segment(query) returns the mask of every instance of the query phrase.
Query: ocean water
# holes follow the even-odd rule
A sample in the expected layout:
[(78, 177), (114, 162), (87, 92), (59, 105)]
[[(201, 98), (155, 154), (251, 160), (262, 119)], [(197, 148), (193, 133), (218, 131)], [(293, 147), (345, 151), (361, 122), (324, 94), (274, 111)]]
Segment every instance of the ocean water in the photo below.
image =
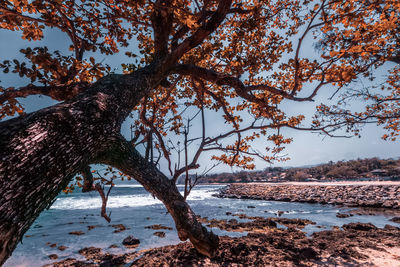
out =
[[(139, 185), (131, 184), (121, 184), (113, 188), (108, 201), (107, 212), (111, 212), (111, 223), (107, 223), (100, 215), (101, 200), (97, 192), (84, 193), (77, 191), (71, 194), (60, 194), (50, 209), (44, 211), (33, 224), (4, 266), (41, 266), (70, 257), (85, 259), (77, 253), (80, 249), (91, 246), (101, 248), (112, 253), (120, 253), (128, 251), (139, 250), (179, 243), (178, 237), (172, 219), (161, 202), (154, 198)], [(304, 229), (308, 234), (352, 222), (370, 222), (379, 227), (389, 224), (397, 225), (389, 220), (392, 216), (380, 215), (375, 216), (357, 215), (347, 218), (337, 218), (335, 213), (348, 211), (348, 209), (330, 205), (237, 199), (221, 199), (211, 196), (224, 185), (199, 185), (193, 189), (188, 198), (189, 203), (196, 214), (218, 219), (232, 219), (225, 212), (240, 213), (245, 213), (250, 216), (276, 217), (278, 211), (286, 212), (280, 217), (309, 219), (315, 221), (318, 225), (309, 225)], [(139, 247), (132, 249), (123, 248), (122, 240), (129, 235), (133, 235), (141, 241)], [(144, 228), (154, 224), (160, 224), (174, 228), (172, 230), (153, 230)], [(213, 228), (212, 231), (220, 235), (241, 236), (247, 233), (232, 233)], [(123, 224), (129, 229), (115, 234), (113, 224)], [(166, 233), (165, 239), (152, 234), (157, 231), (162, 231)], [(58, 254), (58, 260), (49, 259), (50, 254)], [(74, 231), (83, 231), (83, 235), (69, 235)], [(59, 251), (58, 246), (67, 246), (64, 251)], [(117, 248), (108, 248), (113, 244), (120, 246)], [(90, 231), (87, 226), (96, 226)], [(49, 246), (56, 243), (55, 247)], [(248, 208), (252, 205), (256, 208)]]

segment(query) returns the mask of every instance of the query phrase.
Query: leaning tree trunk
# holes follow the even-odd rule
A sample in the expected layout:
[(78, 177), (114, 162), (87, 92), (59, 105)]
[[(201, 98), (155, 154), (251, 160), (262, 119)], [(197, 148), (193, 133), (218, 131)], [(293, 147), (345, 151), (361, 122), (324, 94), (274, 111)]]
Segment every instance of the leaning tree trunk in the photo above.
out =
[(218, 246), (219, 240), (218, 236), (209, 231), (198, 222), (196, 216), (187, 203), (184, 198), (179, 192), (174, 181), (169, 179), (162, 173), (151, 163), (148, 162), (133, 148), (134, 147), (121, 136), (116, 138), (104, 153), (99, 155), (98, 162), (110, 165), (117, 168), (126, 174), (135, 178), (138, 182), (142, 184), (147, 191), (151, 193), (163, 202), (169, 212), (174, 219), (179, 238), (183, 241), (189, 239), (196, 249), (201, 253), (209, 257), (213, 257)]
[[(99, 162), (99, 156), (106, 163), (105, 151), (109, 151), (110, 144), (115, 144), (115, 140), (120, 140), (120, 126), (131, 110), (149, 90), (159, 83), (163, 77), (152, 65), (129, 75), (110, 75), (102, 79), (73, 100), (40, 110), (31, 114), (0, 122), (0, 266), (9, 257), (22, 237), (43, 209), (50, 206), (57, 195), (68, 183), (75, 174), (79, 172), (88, 164)], [(130, 172), (136, 178), (150, 191), (163, 201), (173, 216), (181, 239), (190, 238), (194, 244), (203, 254), (210, 255), (204, 247), (211, 248), (215, 241), (197, 221), (189, 206), (185, 203), (174, 185), (153, 168), (134, 168), (136, 172)], [(160, 184), (154, 183), (160, 177), (164, 177)], [(133, 164), (135, 160), (131, 158), (125, 161)], [(128, 165), (120, 169), (130, 171)], [(144, 161), (137, 155), (138, 162)], [(185, 225), (186, 220), (191, 225)], [(166, 194), (169, 190), (171, 195)]]

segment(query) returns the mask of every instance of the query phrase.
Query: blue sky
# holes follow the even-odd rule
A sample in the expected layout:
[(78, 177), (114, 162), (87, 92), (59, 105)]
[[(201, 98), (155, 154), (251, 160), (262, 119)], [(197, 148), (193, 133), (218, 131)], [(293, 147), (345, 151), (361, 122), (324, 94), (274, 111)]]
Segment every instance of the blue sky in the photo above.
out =
[[(361, 132), (362, 138), (332, 138), (326, 137), (310, 132), (302, 132), (291, 130), (285, 130), (284, 133), (294, 139), (293, 143), (287, 146), (286, 152), (292, 160), (282, 163), (277, 163), (273, 166), (293, 166), (312, 165), (329, 161), (347, 160), (359, 158), (377, 157), (384, 158), (399, 157), (399, 142), (394, 142), (384, 141), (380, 138), (384, 133), (383, 129), (373, 125), (369, 125)], [(32, 47), (46, 45), (51, 49), (55, 49), (66, 52), (69, 45), (68, 40), (63, 33), (55, 31), (49, 31), (43, 41), (32, 43), (28, 43), (20, 39), (18, 32), (12, 32), (0, 29), (0, 61), (8, 59), (21, 58), (19, 49), (24, 48), (28, 45)], [(34, 96), (22, 100), (27, 112), (30, 112), (56, 103), (47, 97), (40, 97)], [(301, 113), (310, 116), (314, 113), (314, 106), (308, 103), (287, 103), (284, 108), (290, 113), (294, 114)], [(1, 85), (5, 87), (12, 86), (21, 86), (26, 84), (26, 80), (21, 79), (16, 75), (6, 75), (0, 74)], [(100, 59), (114, 67), (118, 67), (123, 61), (124, 57), (123, 54), (110, 57), (100, 55)], [(217, 129), (221, 126), (221, 121), (215, 117), (219, 114), (207, 113), (207, 124), (210, 129)], [(324, 92), (318, 97), (316, 103), (320, 102), (332, 93), (333, 88), (326, 88)], [(202, 156), (200, 162), (202, 166), (210, 165), (210, 154)], [(212, 171), (214, 172), (238, 170), (229, 167), (220, 165)], [(271, 165), (257, 160), (257, 169), (262, 169)], [(125, 123), (122, 132), (129, 137), (128, 130), (129, 123)], [(265, 146), (264, 140), (258, 140), (257, 145), (261, 147)], [(307, 53), (316, 53), (313, 49), (309, 47), (310, 51), (304, 51)], [(160, 168), (165, 170), (165, 163)]]

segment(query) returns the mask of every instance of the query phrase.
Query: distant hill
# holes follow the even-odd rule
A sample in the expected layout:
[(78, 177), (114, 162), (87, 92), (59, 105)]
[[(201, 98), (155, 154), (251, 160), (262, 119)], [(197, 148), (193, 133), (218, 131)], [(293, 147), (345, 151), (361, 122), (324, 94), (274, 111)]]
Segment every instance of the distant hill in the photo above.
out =
[(369, 158), (367, 159), (361, 159), (346, 161), (330, 162), (323, 164), (307, 167), (281, 168), (283, 167), (269, 167), (261, 171), (243, 171), (232, 173), (227, 172), (216, 174), (210, 174), (203, 177), (199, 178), (199, 183), (221, 183), (266, 182), (297, 181), (318, 181), (341, 180), (375, 180), (383, 178), (388, 179), (400, 179), (400, 159), (389, 159)]

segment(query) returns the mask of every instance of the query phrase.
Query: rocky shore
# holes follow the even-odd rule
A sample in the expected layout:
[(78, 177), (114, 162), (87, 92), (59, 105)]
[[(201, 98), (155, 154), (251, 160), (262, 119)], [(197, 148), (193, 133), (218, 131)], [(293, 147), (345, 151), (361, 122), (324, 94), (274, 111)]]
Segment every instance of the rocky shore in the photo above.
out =
[(351, 207), (366, 207), (383, 208), (400, 209), (400, 185), (307, 185), (277, 184), (279, 185), (269, 184), (231, 184), (219, 192), (217, 196), (223, 198), (230, 198), (251, 199), (266, 200), (283, 201), (300, 202), (341, 205)]
[(214, 258), (210, 259), (198, 254), (191, 244), (187, 242), (172, 246), (167, 246), (147, 251), (138, 259), (133, 262), (131, 266), (242, 266), (400, 266), (400, 228), (387, 225), (385, 228), (380, 229), (370, 224), (353, 223), (345, 225), (341, 228), (314, 233), (311, 237), (306, 237), (305, 233), (290, 227), (285, 230), (273, 228), (267, 231), (259, 232), (250, 232), (247, 236), (234, 238), (225, 236), (221, 237), (219, 250)]
[[(98, 248), (91, 247), (80, 250), (79, 254), (85, 257), (84, 261), (70, 258), (53, 264), (52, 266), (64, 267), (77, 266), (124, 266), (128, 263), (132, 266), (244, 266), (389, 266), (400, 266), (400, 228), (388, 225), (383, 228), (378, 228), (371, 224), (361, 223), (351, 223), (325, 231), (317, 232), (308, 237), (301, 230), (303, 224), (309, 222), (293, 219), (280, 222), (289, 225), (286, 229), (279, 228), (270, 220), (261, 221), (259, 217), (246, 217), (252, 221), (240, 226), (245, 228), (248, 234), (242, 237), (235, 237), (221, 236), (220, 245), (215, 257), (211, 259), (198, 254), (189, 242), (142, 251), (132, 252), (120, 255), (115, 255), (104, 253)], [(237, 222), (228, 222), (212, 220), (213, 227), (217, 227), (230, 231), (236, 231)], [(211, 221), (204, 219), (206, 223)]]
[[(225, 211), (225, 216), (217, 218), (197, 217), (203, 224), (212, 229), (218, 229), (229, 232), (243, 233), (241, 237), (221, 236), (219, 248), (214, 258), (208, 258), (199, 254), (189, 242), (143, 250), (136, 246), (141, 241), (130, 235), (120, 242), (128, 249), (120, 254), (114, 254), (95, 247), (89, 247), (78, 250), (79, 257), (60, 260), (55, 253), (48, 256), (55, 261), (50, 266), (66, 267), (79, 266), (196, 266), (218, 267), (223, 266), (400, 266), (400, 228), (395, 224), (400, 224), (400, 185), (385, 186), (381, 185), (277, 185), (251, 184), (232, 184), (219, 193), (219, 197), (241, 198), (338, 204), (354, 207), (360, 207), (341, 213), (337, 213), (337, 217), (344, 218), (356, 215), (375, 215), (379, 212), (383, 212), (388, 216), (387, 209), (395, 226), (389, 225), (379, 228), (370, 223), (350, 223), (308, 235), (303, 228), (308, 225), (317, 223), (307, 219), (286, 218), (283, 211), (277, 213), (275, 217), (264, 217), (262, 212), (253, 216), (245, 214), (246, 210), (242, 209)], [(166, 225), (155, 224), (144, 227), (153, 231), (160, 238), (164, 238), (165, 233), (159, 230), (168, 231), (174, 230)], [(123, 244), (128, 239), (134, 241), (135, 246), (130, 247)], [(128, 229), (116, 224), (114, 228), (123, 230)], [(248, 207), (249, 211), (254, 209), (256, 205)], [(327, 229), (317, 224), (316, 228)], [(120, 243), (112, 246), (119, 247)]]

